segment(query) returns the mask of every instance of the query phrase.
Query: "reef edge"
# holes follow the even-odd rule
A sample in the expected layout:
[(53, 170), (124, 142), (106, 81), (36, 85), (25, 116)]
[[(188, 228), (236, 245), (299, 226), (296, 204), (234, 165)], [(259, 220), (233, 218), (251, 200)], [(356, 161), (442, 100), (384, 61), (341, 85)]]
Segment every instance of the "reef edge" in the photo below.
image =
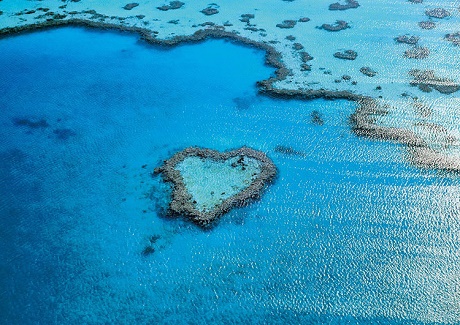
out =
[(146, 42), (151, 44), (170, 47), (185, 43), (197, 43), (211, 38), (230, 40), (266, 51), (266, 58), (265, 63), (275, 68), (275, 75), (257, 82), (260, 93), (274, 98), (309, 100), (322, 98), (329, 100), (342, 99), (356, 102), (358, 106), (350, 118), (351, 130), (358, 136), (384, 141), (391, 141), (407, 146), (408, 159), (411, 163), (420, 168), (437, 169), (451, 171), (460, 171), (460, 161), (448, 156), (433, 149), (418, 135), (411, 131), (401, 128), (378, 125), (375, 117), (382, 112), (382, 108), (375, 98), (358, 94), (345, 90), (337, 91), (322, 89), (280, 89), (273, 86), (275, 82), (284, 80), (291, 72), (282, 62), (280, 53), (272, 46), (266, 43), (256, 41), (222, 29), (217, 26), (199, 30), (189, 36), (178, 36), (168, 39), (159, 39), (154, 32), (146, 28), (94, 21), (80, 18), (68, 18), (64, 19), (54, 19), (41, 22), (0, 29), (0, 38), (51, 28), (66, 26), (71, 26), (136, 33)]
[[(215, 150), (197, 147), (189, 147), (176, 153), (170, 158), (164, 161), (163, 165), (154, 169), (154, 174), (161, 174), (164, 181), (172, 184), (172, 197), (169, 204), (169, 212), (174, 215), (186, 216), (199, 226), (203, 227), (207, 227), (212, 224), (215, 220), (235, 207), (239, 207), (244, 206), (255, 200), (259, 199), (263, 191), (268, 184), (272, 182), (277, 174), (277, 168), (271, 160), (264, 152), (255, 150), (248, 147), (243, 147), (230, 151), (220, 152)], [(174, 168), (187, 157), (199, 157), (205, 159), (211, 159), (215, 161), (223, 161), (235, 157), (245, 157), (256, 159), (260, 164), (260, 171), (254, 180), (244, 189), (226, 199), (209, 211), (200, 211), (194, 205), (193, 199), (191, 195), (187, 190), (186, 185), (180, 171)]]

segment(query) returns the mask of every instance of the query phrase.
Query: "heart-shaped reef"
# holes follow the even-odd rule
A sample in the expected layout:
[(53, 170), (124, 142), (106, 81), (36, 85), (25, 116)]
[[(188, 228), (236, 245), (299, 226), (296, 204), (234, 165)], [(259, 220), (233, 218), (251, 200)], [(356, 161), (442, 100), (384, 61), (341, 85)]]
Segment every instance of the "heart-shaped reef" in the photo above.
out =
[(264, 188), (273, 181), (277, 173), (277, 169), (273, 162), (262, 152), (246, 147), (242, 147), (233, 151), (221, 152), (209, 149), (194, 147), (189, 147), (173, 155), (170, 159), (166, 160), (162, 166), (155, 169), (156, 175), (160, 172), (165, 182), (170, 182), (173, 188), (171, 201), (169, 207), (171, 213), (186, 216), (200, 226), (206, 226), (234, 207), (243, 206), (259, 198)]

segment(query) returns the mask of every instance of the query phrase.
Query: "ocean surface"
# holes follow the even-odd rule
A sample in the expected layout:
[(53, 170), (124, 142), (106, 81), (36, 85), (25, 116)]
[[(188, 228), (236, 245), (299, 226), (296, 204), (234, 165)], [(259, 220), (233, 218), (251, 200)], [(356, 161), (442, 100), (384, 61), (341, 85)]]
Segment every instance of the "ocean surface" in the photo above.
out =
[[(275, 70), (264, 65), (264, 52), (218, 39), (169, 49), (143, 44), (136, 35), (65, 27), (0, 39), (0, 324), (270, 324), (460, 324), (460, 175), (413, 168), (407, 162), (404, 146), (359, 138), (352, 134), (348, 120), (355, 107), (354, 102), (317, 100), (311, 101), (277, 100), (257, 94), (256, 81), (268, 78)], [(245, 145), (266, 152), (280, 170), (277, 178), (258, 202), (229, 212), (212, 228), (205, 231), (187, 220), (166, 215), (171, 188), (151, 172), (174, 153), (192, 145), (224, 151)]]

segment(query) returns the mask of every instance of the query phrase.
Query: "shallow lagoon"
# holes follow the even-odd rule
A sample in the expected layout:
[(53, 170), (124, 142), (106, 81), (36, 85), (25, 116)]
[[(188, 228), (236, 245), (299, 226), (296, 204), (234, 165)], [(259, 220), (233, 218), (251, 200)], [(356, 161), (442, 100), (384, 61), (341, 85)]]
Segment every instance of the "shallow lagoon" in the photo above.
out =
[[(260, 172), (260, 163), (255, 159), (246, 157), (243, 161), (241, 165), (245, 169), (232, 167), (238, 164), (239, 157), (235, 157), (226, 161), (215, 161), (211, 159), (204, 159), (194, 156), (185, 159), (177, 165), (176, 169), (180, 171), (186, 186), (193, 199), (197, 202), (195, 207), (200, 211), (210, 211), (222, 202), (232, 196), (247, 188)], [(214, 189), (211, 194), (207, 189)]]
[[(404, 160), (404, 147), (357, 138), (349, 131), (348, 116), (354, 111), (354, 103), (343, 101), (284, 101), (258, 96), (254, 82), (267, 78), (274, 71), (263, 65), (264, 53), (222, 41), (213, 41), (166, 50), (141, 43), (133, 36), (71, 28), (63, 28), (0, 40), (2, 63), (0, 70), (1, 143), (0, 248), (0, 289), (2, 322), (10, 323), (98, 323), (109, 322), (170, 323), (237, 322), (268, 323), (329, 322), (357, 323), (460, 322), (459, 291), (460, 266), (459, 177), (411, 168)], [(216, 227), (206, 232), (185, 220), (169, 218), (163, 214), (169, 191), (159, 178), (151, 178), (152, 169), (179, 150), (192, 145), (227, 150), (245, 145), (267, 152), (279, 169), (279, 176), (260, 201), (224, 216)], [(316, 125), (311, 116), (320, 115), (325, 125)], [(142, 251), (151, 246), (155, 253), (143, 257)]]

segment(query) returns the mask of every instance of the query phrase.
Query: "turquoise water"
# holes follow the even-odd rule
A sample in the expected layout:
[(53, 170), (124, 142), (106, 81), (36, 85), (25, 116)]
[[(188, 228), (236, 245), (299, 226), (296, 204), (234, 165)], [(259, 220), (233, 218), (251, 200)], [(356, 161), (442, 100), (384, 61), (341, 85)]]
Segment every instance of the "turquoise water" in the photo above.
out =
[[(460, 195), (458, 175), (417, 170), (406, 163), (404, 147), (357, 138), (349, 131), (348, 116), (354, 111), (354, 103), (343, 101), (282, 101), (256, 95), (255, 81), (267, 78), (274, 70), (263, 65), (265, 53), (221, 40), (167, 49), (140, 44), (136, 36), (65, 28), (0, 40), (0, 106), (2, 113), (0, 117), (0, 321), (5, 324), (204, 323), (355, 324), (460, 323)], [(186, 220), (165, 216), (169, 188), (150, 172), (174, 153), (192, 145), (226, 151), (244, 145), (266, 152), (279, 169), (279, 176), (260, 201), (229, 213), (211, 230), (204, 231)], [(322, 117), (323, 125), (312, 123), (312, 115)], [(292, 147), (291, 154), (279, 152), (279, 146)]]
[(187, 190), (192, 195), (192, 200), (196, 202), (195, 207), (200, 211), (211, 211), (225, 200), (239, 193), (250, 186), (251, 182), (255, 180), (260, 172), (260, 162), (256, 159), (245, 157), (239, 165), (239, 156), (223, 161), (216, 161), (212, 159), (203, 159), (195, 156), (193, 157), (188, 157), (176, 165), (176, 169), (180, 172)]

